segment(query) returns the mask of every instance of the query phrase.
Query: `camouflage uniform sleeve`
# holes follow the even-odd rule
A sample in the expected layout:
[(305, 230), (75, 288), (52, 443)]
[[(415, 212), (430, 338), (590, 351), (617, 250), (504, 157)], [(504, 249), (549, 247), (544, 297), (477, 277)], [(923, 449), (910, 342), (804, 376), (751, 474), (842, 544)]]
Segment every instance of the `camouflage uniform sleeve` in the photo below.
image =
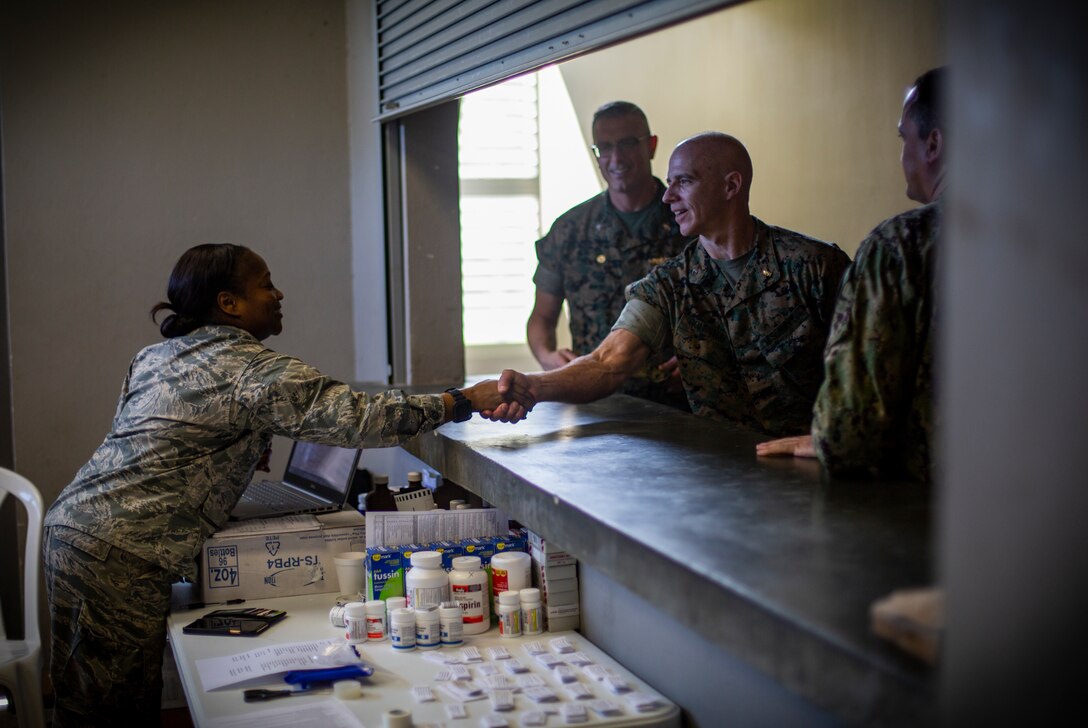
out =
[(611, 330), (622, 329), (629, 331), (635, 335), (653, 351), (659, 351), (664, 348), (668, 340), (668, 327), (664, 317), (658, 309), (642, 300), (634, 299), (627, 302)]
[(851, 262), (849, 257), (837, 246), (833, 244), (829, 246), (833, 251), (828, 257), (823, 269), (821, 288), (820, 307), (824, 325), (829, 329), (833, 322), (839, 293), (845, 282), (845, 274), (850, 268)]
[(265, 350), (255, 358), (239, 380), (236, 400), (238, 408), (236, 415), (252, 429), (266, 431), (294, 439), (304, 439), (345, 447), (376, 447), (396, 445), (443, 424), (444, 407), (441, 395), (406, 395), (397, 389), (374, 395), (353, 390), (347, 385), (321, 374), (318, 370), (296, 358)]
[(666, 334), (671, 334), (671, 323), (675, 318), (674, 311), (675, 307), (674, 282), (676, 276), (682, 275), (678, 268), (682, 263), (678, 257), (656, 267), (646, 276), (629, 284), (625, 290), (625, 296), (628, 304), (634, 301), (638, 301), (650, 308), (654, 309), (660, 314), (661, 320), (666, 327)]
[(871, 235), (863, 244), (842, 283), (824, 356), (826, 376), (814, 405), (812, 433), (817, 455), (830, 473), (840, 474), (864, 470), (878, 465), (881, 455), (895, 447), (894, 423), (906, 401), (904, 395), (904, 351), (908, 350), (909, 327), (898, 290), (894, 252)]
[(533, 281), (538, 290), (561, 298), (565, 296), (564, 282), (560, 272), (562, 268), (560, 259), (561, 251), (561, 236), (558, 227), (562, 224), (561, 220), (556, 222), (546, 236), (535, 243), (538, 265), (533, 277)]

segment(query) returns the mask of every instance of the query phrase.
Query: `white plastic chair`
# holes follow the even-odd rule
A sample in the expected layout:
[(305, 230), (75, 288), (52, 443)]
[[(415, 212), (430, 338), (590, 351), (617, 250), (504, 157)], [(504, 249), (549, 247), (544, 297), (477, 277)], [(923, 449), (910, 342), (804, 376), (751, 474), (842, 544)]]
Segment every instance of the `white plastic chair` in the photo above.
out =
[[(25, 550), (23, 589), (24, 639), (0, 639), (0, 682), (12, 696), (20, 728), (41, 728), (45, 725), (42, 694), (42, 664), (41, 641), (38, 623), (40, 558), (43, 516), (43, 503), (40, 493), (29, 480), (13, 472), (0, 467), (0, 503), (9, 491), (22, 501), (27, 511), (27, 532)], [(3, 557), (5, 563), (18, 564), (17, 555)]]

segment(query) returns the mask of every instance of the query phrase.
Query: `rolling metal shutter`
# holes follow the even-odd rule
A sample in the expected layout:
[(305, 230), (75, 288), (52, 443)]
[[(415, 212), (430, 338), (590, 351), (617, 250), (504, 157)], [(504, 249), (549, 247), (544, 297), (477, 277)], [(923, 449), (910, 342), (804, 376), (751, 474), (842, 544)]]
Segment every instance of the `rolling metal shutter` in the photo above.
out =
[(733, 0), (374, 0), (376, 44), (378, 55), (379, 119), (386, 120), (459, 96), (485, 85), (741, 1)]

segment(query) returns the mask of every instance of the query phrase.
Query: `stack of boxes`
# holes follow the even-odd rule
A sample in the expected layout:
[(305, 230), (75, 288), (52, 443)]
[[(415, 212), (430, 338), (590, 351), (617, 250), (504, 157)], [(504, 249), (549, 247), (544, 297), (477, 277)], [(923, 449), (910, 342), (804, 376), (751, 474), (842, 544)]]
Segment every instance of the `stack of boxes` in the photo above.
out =
[(406, 571), (410, 568), (411, 553), (418, 551), (437, 551), (443, 554), (443, 568), (448, 572), (452, 567), (452, 559), (459, 555), (480, 556), (482, 567), (490, 574), (490, 559), (497, 553), (508, 551), (526, 551), (526, 541), (518, 536), (491, 536), (478, 538), (466, 538), (459, 541), (443, 541), (424, 544), (409, 544), (398, 546), (367, 546), (367, 598), (385, 600), (394, 596), (404, 596)]
[(409, 566), (411, 552), (420, 550), (439, 551), (443, 553), (443, 566), (449, 571), (451, 558), (460, 555), (480, 556), (484, 569), (490, 573), (491, 556), (506, 551), (528, 551), (531, 558), (531, 573), (533, 585), (540, 589), (547, 630), (552, 631), (577, 630), (580, 626), (579, 585), (576, 558), (530, 531), (524, 531), (524, 538), (520, 535), (462, 539), (458, 542), (440, 542), (399, 546), (372, 546), (367, 549), (367, 599), (384, 599), (404, 595), (405, 573)]
[(578, 629), (580, 625), (580, 616), (577, 563), (574, 557), (531, 531), (527, 531), (526, 535), (531, 558), (534, 584), (540, 589), (546, 617), (547, 629), (553, 632)]

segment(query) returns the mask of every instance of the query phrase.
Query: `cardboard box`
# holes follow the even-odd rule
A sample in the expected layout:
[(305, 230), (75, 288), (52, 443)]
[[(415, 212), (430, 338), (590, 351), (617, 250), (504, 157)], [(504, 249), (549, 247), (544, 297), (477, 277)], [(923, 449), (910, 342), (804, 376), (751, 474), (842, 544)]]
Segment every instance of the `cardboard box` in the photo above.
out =
[(527, 552), (527, 544), (525, 539), (521, 537), (513, 535), (497, 535), (489, 538), (494, 542), (495, 553), (500, 553), (506, 551)]
[(578, 579), (567, 579), (554, 582), (549, 582), (546, 591), (542, 591), (542, 599), (547, 606), (556, 606), (573, 604), (577, 604), (579, 599), (578, 583)]
[(577, 630), (580, 626), (580, 609), (578, 604), (555, 607), (556, 606), (550, 606), (545, 607), (545, 611), (548, 631), (553, 632), (572, 630)]
[(430, 545), (432, 549), (442, 554), (443, 569), (447, 571), (452, 570), (452, 560), (457, 557), (464, 555), (464, 548), (461, 544), (450, 541), (439, 541)]
[(482, 568), (488, 575), (488, 592), (491, 593), (491, 571), (490, 562), (491, 558), (496, 552), (494, 537), (484, 537), (482, 538), (475, 538), (461, 539), (460, 544), (463, 548), (464, 556), (476, 556), (480, 558)]
[(534, 562), (545, 568), (554, 568), (572, 565), (576, 563), (574, 556), (564, 551), (558, 551), (544, 552), (535, 548), (530, 548), (529, 552)]
[(552, 606), (545, 607), (545, 611), (546, 615), (549, 619), (576, 616), (580, 615), (580, 608), (578, 604), (572, 604), (574, 605)]
[(346, 510), (303, 519), (295, 518), (257, 519), (230, 526), (206, 540), (202, 550), (200, 574), (202, 600), (219, 602), (229, 599), (257, 599), (332, 592), (338, 592), (338, 582), (333, 557), (335, 553), (365, 550), (365, 519), (355, 510)]
[(577, 572), (575, 563), (568, 565), (555, 567), (543, 566), (538, 571), (543, 584), (546, 586), (552, 583), (577, 578)]

